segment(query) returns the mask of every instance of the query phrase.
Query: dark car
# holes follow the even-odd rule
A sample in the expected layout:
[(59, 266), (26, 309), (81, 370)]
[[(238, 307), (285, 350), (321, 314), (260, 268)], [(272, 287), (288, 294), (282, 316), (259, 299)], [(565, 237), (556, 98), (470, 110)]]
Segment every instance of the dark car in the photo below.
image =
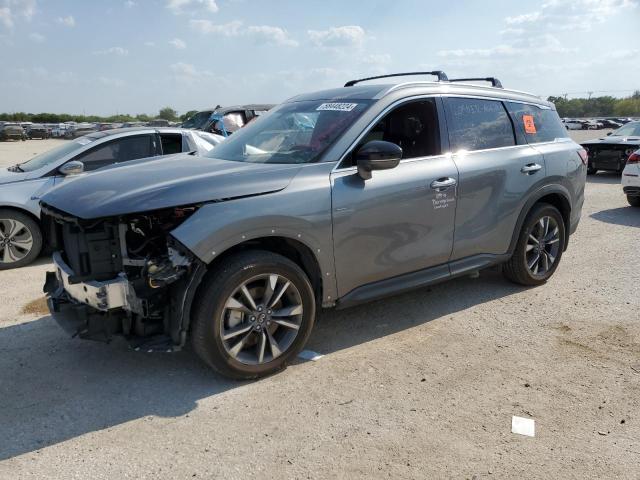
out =
[(589, 154), (587, 174), (595, 174), (599, 170), (614, 171), (621, 174), (626, 164), (628, 157), (636, 150), (640, 147), (640, 121), (630, 122), (607, 135), (608, 136), (599, 139), (583, 142), (582, 145)]
[(50, 137), (49, 131), (45, 126), (41, 125), (31, 125), (27, 130), (27, 137), (30, 139), (46, 139)]
[(105, 341), (122, 333), (140, 350), (176, 351), (190, 338), (197, 354), (211, 367), (233, 378), (255, 378), (281, 370), (304, 346), (313, 328), (317, 307), (346, 307), (502, 264), (505, 275), (514, 282), (530, 286), (543, 284), (554, 272), (580, 219), (586, 176), (587, 153), (569, 137), (552, 104), (536, 96), (499, 88), (500, 82), (492, 77), (492, 87), (459, 84), (438, 70), (438, 81), (355, 85), (366, 79), (347, 82), (345, 87), (293, 97), (233, 135), (204, 158), (178, 154), (159, 165), (146, 162), (100, 171), (51, 190), (42, 199), (43, 221), (53, 248), (54, 272), (48, 272), (45, 289), (51, 314), (72, 336)]
[(603, 126), (603, 128), (611, 128), (616, 129), (621, 127), (624, 125), (621, 123), (613, 120), (607, 119), (602, 119), (598, 120)]
[(222, 107), (218, 106), (214, 108), (198, 112), (188, 119), (182, 124), (182, 128), (196, 129), (224, 136), (227, 136), (244, 126), (256, 118), (273, 108), (274, 104), (249, 104), (247, 105), (239, 105), (228, 107)]
[(26, 140), (26, 134), (22, 126), (17, 124), (5, 123), (0, 130), (0, 141), (15, 140)]

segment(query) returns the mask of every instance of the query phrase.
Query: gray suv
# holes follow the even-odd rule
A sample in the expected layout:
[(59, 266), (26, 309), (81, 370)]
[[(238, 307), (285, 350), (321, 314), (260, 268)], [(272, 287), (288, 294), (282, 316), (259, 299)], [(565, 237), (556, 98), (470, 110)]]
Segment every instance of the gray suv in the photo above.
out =
[(303, 347), (313, 328), (317, 307), (342, 308), (500, 265), (508, 279), (523, 285), (540, 285), (554, 273), (580, 219), (586, 175), (586, 152), (569, 138), (552, 104), (532, 95), (503, 89), (494, 77), (486, 87), (448, 79), (443, 72), (428, 72), (438, 76), (438, 81), (359, 85), (360, 80), (348, 82), (345, 87), (293, 97), (233, 135), (206, 158), (175, 157), (153, 167), (143, 163), (96, 173), (50, 191), (41, 201), (45, 226), (54, 251), (55, 272), (48, 273), (45, 289), (52, 315), (68, 332), (82, 338), (107, 340), (120, 333), (141, 350), (176, 350), (190, 338), (197, 354), (216, 371), (235, 378), (257, 378), (283, 368)]

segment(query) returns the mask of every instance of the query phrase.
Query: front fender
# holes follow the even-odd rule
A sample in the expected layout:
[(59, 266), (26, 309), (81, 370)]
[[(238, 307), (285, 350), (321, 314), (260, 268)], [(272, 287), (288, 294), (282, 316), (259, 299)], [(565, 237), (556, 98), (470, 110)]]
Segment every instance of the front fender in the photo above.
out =
[(331, 196), (329, 175), (333, 164), (319, 163), (304, 166), (285, 190), (258, 196), (205, 204), (170, 234), (202, 261), (208, 264), (236, 245), (259, 238), (276, 237), (291, 239), (306, 245), (314, 255), (322, 273), (323, 304), (335, 302), (336, 292), (335, 269), (333, 254), (331, 210)]

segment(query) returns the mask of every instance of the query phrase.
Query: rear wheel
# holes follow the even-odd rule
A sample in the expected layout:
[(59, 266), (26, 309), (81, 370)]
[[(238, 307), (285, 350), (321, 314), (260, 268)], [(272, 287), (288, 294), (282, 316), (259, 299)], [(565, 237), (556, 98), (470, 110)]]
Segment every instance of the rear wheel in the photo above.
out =
[(539, 285), (545, 282), (553, 275), (561, 259), (565, 242), (565, 225), (561, 214), (554, 206), (542, 203), (535, 206), (529, 214), (522, 227), (514, 253), (510, 260), (506, 262), (503, 271), (506, 277), (513, 282), (530, 286)]
[(630, 205), (636, 207), (640, 207), (640, 196), (633, 196), (627, 195), (627, 200)]
[(43, 240), (42, 234), (38, 225), (32, 218), (25, 214), (12, 210), (0, 209), (0, 270), (5, 270), (24, 266), (35, 260), (38, 256), (42, 248)]
[(241, 253), (224, 260), (222, 264), (209, 274), (200, 290), (193, 319), (192, 338), (194, 349), (203, 361), (223, 375), (238, 379), (252, 379), (271, 374), (286, 367), (287, 363), (303, 348), (313, 327), (315, 316), (315, 297), (310, 282), (302, 269), (286, 257), (269, 252), (256, 250)]

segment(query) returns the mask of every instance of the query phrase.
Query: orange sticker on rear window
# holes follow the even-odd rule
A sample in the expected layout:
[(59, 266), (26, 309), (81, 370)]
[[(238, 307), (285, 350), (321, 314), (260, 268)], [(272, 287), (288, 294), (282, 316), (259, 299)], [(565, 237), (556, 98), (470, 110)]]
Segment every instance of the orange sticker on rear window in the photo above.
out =
[(523, 120), (525, 131), (528, 134), (536, 134), (537, 132), (534, 120), (534, 117), (531, 115), (523, 115)]

